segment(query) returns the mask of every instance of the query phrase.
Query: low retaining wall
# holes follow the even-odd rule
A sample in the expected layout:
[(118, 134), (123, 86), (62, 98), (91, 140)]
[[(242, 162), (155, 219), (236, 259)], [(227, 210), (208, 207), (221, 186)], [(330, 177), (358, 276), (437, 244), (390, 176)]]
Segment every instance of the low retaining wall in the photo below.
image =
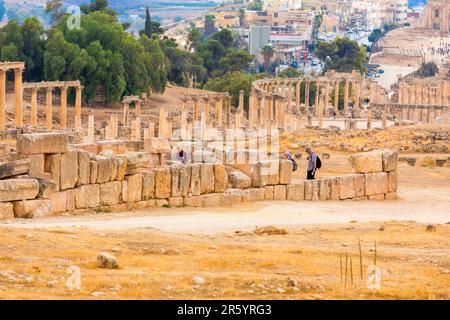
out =
[(397, 153), (391, 150), (375, 151), (356, 155), (351, 158), (356, 173), (337, 177), (326, 177), (316, 180), (292, 180), (292, 163), (287, 160), (273, 160), (250, 165), (231, 167), (220, 164), (209, 163), (163, 166), (152, 168), (146, 168), (146, 152), (133, 152), (120, 155), (96, 155), (86, 151), (69, 149), (67, 136), (60, 134), (35, 134), (21, 136), (18, 141), (17, 151), (25, 158), (14, 163), (0, 164), (0, 176), (9, 178), (0, 181), (0, 219), (30, 218), (66, 212), (75, 213), (88, 210), (105, 211), (122, 211), (139, 208), (170, 206), (214, 207), (225, 206), (236, 203), (269, 200), (286, 200), (297, 201), (363, 199), (383, 200), (396, 198), (397, 182)]

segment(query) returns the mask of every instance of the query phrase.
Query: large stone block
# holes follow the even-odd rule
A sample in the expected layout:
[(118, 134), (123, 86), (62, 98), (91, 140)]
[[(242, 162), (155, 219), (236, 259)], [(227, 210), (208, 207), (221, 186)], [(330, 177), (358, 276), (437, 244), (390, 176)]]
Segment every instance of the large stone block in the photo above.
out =
[(331, 187), (331, 193), (330, 200), (340, 200), (340, 192), (339, 181), (337, 177), (332, 177), (331, 179), (330, 177)]
[(103, 206), (107, 206), (119, 204), (122, 190), (122, 183), (119, 181), (112, 181), (102, 184), (100, 184), (100, 205)]
[(130, 175), (125, 177), (125, 179), (127, 183), (127, 191), (128, 193), (127, 198), (127, 202), (129, 203), (138, 202), (142, 200), (142, 175), (140, 174), (133, 174), (135, 175)]
[(319, 199), (322, 200), (330, 200), (331, 198), (331, 194), (332, 182), (330, 178), (329, 178), (326, 177), (319, 180)]
[(143, 200), (147, 200), (154, 199), (155, 195), (155, 175), (154, 171), (143, 171), (142, 174), (142, 198)]
[(280, 164), (279, 160), (270, 160), (269, 163), (269, 169), (267, 173), (267, 184), (270, 185), (275, 185), (279, 184), (280, 180), (280, 175), (279, 177), (280, 171)]
[(312, 180), (312, 200), (315, 201), (319, 200), (320, 199), (319, 196), (319, 180)]
[(13, 204), (9, 202), (2, 202), (4, 203), (0, 203), (0, 221), (5, 220), (12, 220), (14, 217)]
[(96, 160), (91, 160), (90, 163), (90, 182), (91, 184), (95, 184), (97, 182), (98, 170), (98, 165)]
[(29, 158), (30, 162), (28, 175), (33, 178), (48, 179), (46, 180), (51, 179), (51, 174), (47, 172), (45, 172), (45, 158), (44, 154), (37, 154), (35, 155), (30, 155)]
[(205, 194), (214, 192), (215, 183), (214, 174), (214, 166), (213, 164), (209, 164), (203, 163), (205, 164), (200, 164), (200, 179), (201, 181), (200, 186), (201, 194)]
[(78, 190), (76, 189), (70, 189), (65, 191), (66, 193), (66, 210), (69, 211), (74, 211), (76, 208), (76, 195), (78, 192)]
[(343, 176), (337, 177), (339, 186), (339, 197), (341, 200), (354, 198), (356, 195), (354, 184), (354, 175), (345, 175), (347, 176)]
[(242, 172), (236, 170), (229, 173), (229, 179), (233, 188), (242, 189), (250, 188), (251, 186), (251, 178)]
[(388, 191), (389, 193), (398, 191), (397, 190), (398, 184), (398, 175), (397, 171), (392, 171), (388, 172)]
[(38, 197), (41, 198), (45, 199), (49, 199), (52, 193), (54, 193), (58, 191), (58, 184), (54, 181), (52, 180), (38, 179), (39, 184), (39, 188)]
[(76, 209), (82, 209), (95, 208), (100, 206), (100, 184), (90, 184), (88, 185), (84, 185), (77, 188), (77, 192), (75, 194), (75, 205)]
[(58, 190), (60, 189), (60, 185), (61, 165), (61, 154), (53, 154), (49, 155), (45, 155), (45, 172), (49, 172), (50, 174), (50, 179), (56, 182)]
[(19, 160), (13, 161), (6, 163), (0, 163), (0, 179), (8, 178), (29, 173), (30, 165), (30, 160), (28, 159), (23, 159)]
[(172, 207), (182, 207), (184, 204), (184, 198), (182, 197), (172, 197), (168, 199), (169, 206)]
[(314, 180), (307, 180), (305, 181), (304, 198), (306, 200), (312, 200), (313, 181)]
[(171, 197), (180, 197), (181, 195), (179, 180), (179, 171), (181, 166), (176, 165), (170, 167), (171, 177)]
[(267, 185), (268, 181), (268, 177), (267, 173), (269, 169), (270, 165), (270, 161), (262, 161), (264, 162), (259, 162), (253, 165), (250, 165), (250, 171), (251, 185), (254, 187), (264, 187)]
[(17, 200), (21, 200), (34, 199), (38, 195), (39, 189), (39, 184), (37, 180), (33, 179), (11, 179), (7, 180), (0, 180), (0, 202), (4, 202)]
[(227, 189), (228, 185), (228, 175), (226, 171), (225, 166), (221, 164), (214, 164), (214, 192), (218, 193), (222, 193), (223, 192)]
[(273, 200), (274, 198), (274, 186), (267, 186), (265, 187), (264, 188), (264, 199), (267, 200)]
[(90, 155), (88, 152), (84, 151), (79, 151), (77, 152), (78, 160), (78, 175), (77, 186), (85, 185), (90, 183)]
[(388, 189), (388, 174), (384, 172), (380, 172), (382, 173), (374, 173), (366, 174), (366, 186), (365, 188), (367, 197), (368, 196), (378, 195), (382, 194), (387, 193)]
[(24, 200), (18, 201), (13, 202), (14, 216), (17, 218), (33, 218), (47, 216), (52, 213), (52, 205), (50, 200)]
[(184, 204), (185, 206), (194, 207), (202, 207), (203, 205), (203, 200), (205, 196), (206, 195), (197, 195), (199, 196), (184, 197)]
[(112, 158), (104, 156), (96, 156), (95, 159), (97, 163), (98, 169), (97, 178), (96, 183), (100, 183), (99, 184), (111, 181), (111, 177), (114, 165), (114, 162)]
[(382, 154), (382, 164), (383, 170), (384, 172), (388, 172), (397, 170), (398, 158), (398, 153), (396, 150), (390, 149), (383, 149), (381, 150)]
[(190, 186), (191, 168), (185, 165), (176, 165), (170, 167), (171, 172), (172, 186), (172, 197), (183, 197), (188, 195)]
[(382, 172), (383, 170), (382, 152), (378, 150), (369, 152), (354, 154), (350, 159), (350, 163), (351, 161), (355, 173), (371, 173)]
[(117, 175), (115, 179), (116, 180), (120, 181), (124, 180), (127, 170), (127, 159), (122, 157), (113, 157), (115, 164), (117, 167)]
[(171, 175), (170, 168), (168, 167), (163, 167), (159, 168), (155, 168), (154, 170), (155, 176), (155, 198), (159, 199), (163, 199), (170, 198), (171, 194)]
[(68, 144), (69, 138), (67, 134), (57, 133), (36, 133), (34, 134), (28, 134), (20, 135), (17, 140), (17, 149), (18, 153), (26, 155), (39, 154), (49, 154), (66, 153), (68, 150)]
[(200, 167), (198, 164), (194, 164), (190, 166), (191, 168), (191, 176), (189, 194), (191, 196), (197, 196), (201, 194), (201, 190), (200, 186), (201, 182), (200, 175)]
[(264, 199), (264, 188), (252, 188), (244, 190), (242, 201), (246, 202), (250, 202), (263, 201)]
[(300, 181), (302, 182), (297, 182), (287, 185), (287, 200), (296, 201), (300, 201), (304, 200), (305, 196), (305, 181)]
[(365, 175), (363, 174), (355, 174), (354, 177), (354, 181), (355, 197), (362, 197), (366, 195), (365, 192)]
[(203, 196), (203, 198), (202, 205), (205, 207), (213, 207), (211, 208), (220, 207), (221, 205), (221, 201), (222, 197), (220, 193), (211, 193)]
[(292, 178), (293, 166), (292, 161), (288, 160), (280, 160), (279, 165), (279, 184), (284, 184), (286, 185), (291, 183)]
[(237, 189), (227, 189), (221, 196), (221, 204), (224, 205), (231, 205), (237, 203), (241, 203), (245, 194), (245, 190)]
[(61, 192), (56, 192), (51, 194), (49, 199), (51, 203), (51, 212), (54, 213), (59, 213), (66, 212), (67, 210), (67, 194), (66, 190)]
[(77, 183), (78, 179), (78, 156), (76, 151), (68, 151), (61, 155), (61, 162), (60, 185), (60, 189), (63, 190), (70, 189), (74, 188)]
[(286, 200), (287, 193), (286, 189), (286, 185), (275, 185), (274, 188), (274, 200)]

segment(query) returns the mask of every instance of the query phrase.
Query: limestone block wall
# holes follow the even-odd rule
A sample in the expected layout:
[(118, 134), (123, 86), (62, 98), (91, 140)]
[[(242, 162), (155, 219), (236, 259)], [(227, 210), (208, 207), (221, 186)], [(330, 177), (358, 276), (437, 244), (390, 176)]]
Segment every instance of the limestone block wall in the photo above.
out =
[(351, 158), (355, 173), (336, 177), (326, 177), (316, 180), (292, 180), (292, 163), (287, 160), (270, 160), (251, 165), (232, 167), (217, 163), (195, 163), (186, 165), (178, 164), (167, 166), (150, 167), (147, 161), (148, 157), (145, 152), (132, 152), (119, 155), (103, 155), (93, 154), (83, 150), (70, 149), (65, 134), (47, 133), (20, 136), (16, 147), (20, 154), (27, 157), (28, 170), (11, 170), (11, 164), (0, 165), (0, 176), (4, 177), (0, 182), (0, 220), (16, 218), (31, 218), (67, 212), (77, 213), (88, 210), (107, 211), (124, 211), (136, 208), (171, 206), (212, 207), (226, 206), (236, 203), (269, 200), (282, 200), (299, 201), (363, 199), (380, 200), (396, 198), (397, 184), (397, 152), (390, 150), (382, 150), (359, 154)]

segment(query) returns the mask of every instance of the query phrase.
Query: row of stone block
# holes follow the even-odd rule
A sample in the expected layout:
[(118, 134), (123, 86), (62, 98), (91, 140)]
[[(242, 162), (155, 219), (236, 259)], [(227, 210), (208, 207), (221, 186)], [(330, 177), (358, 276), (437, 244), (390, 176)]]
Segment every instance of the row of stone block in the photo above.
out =
[(396, 150), (388, 149), (383, 149), (381, 150), (376, 150), (368, 152), (360, 153), (353, 155), (349, 159), (353, 167), (355, 173), (369, 173), (388, 172), (397, 170), (398, 157), (398, 153)]

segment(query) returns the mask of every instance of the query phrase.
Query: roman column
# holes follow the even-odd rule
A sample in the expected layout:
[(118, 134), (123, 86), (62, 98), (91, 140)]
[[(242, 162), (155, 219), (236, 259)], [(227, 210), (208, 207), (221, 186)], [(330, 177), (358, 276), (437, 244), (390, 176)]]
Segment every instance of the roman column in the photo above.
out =
[[(76, 88), (75, 107), (75, 129), (77, 129), (81, 128), (81, 108), (82, 92), (82, 88), (81, 86), (77, 86)], [(126, 123), (123, 124), (126, 125)]]
[(300, 98), (301, 94), (300, 89), (301, 91), (301, 81), (299, 78), (296, 83), (296, 111), (299, 112), (300, 108)]
[(348, 112), (349, 94), (349, 80), (346, 80), (345, 83), (344, 98), (344, 102), (343, 111), (344, 117), (346, 117), (348, 116)]
[(323, 112), (321, 113), (324, 115), (328, 115), (329, 103), (329, 81), (326, 81), (325, 83), (324, 100)]
[(63, 87), (61, 87), (60, 106), (60, 125), (61, 129), (65, 129), (67, 124), (67, 92), (68, 88), (65, 86)]
[(0, 131), (1, 131), (5, 130), (6, 126), (6, 71), (4, 70), (0, 70)]
[(320, 83), (317, 79), (315, 84), (316, 88), (314, 104), (316, 114), (318, 113), (319, 105)]
[(306, 81), (305, 90), (305, 106), (306, 110), (309, 110), (309, 100), (310, 86), (309, 81)]
[(38, 125), (38, 117), (37, 98), (37, 89), (38, 88), (35, 87), (31, 88), (31, 124), (34, 128), (35, 127)]
[(47, 87), (46, 90), (46, 126), (48, 130), (52, 130), (53, 126), (52, 122), (53, 100), (52, 102), (53, 97), (52, 92), (53, 88), (51, 87)]
[(15, 88), (14, 93), (14, 123), (16, 128), (19, 128), (23, 126), (23, 88), (22, 77), (23, 69), (21, 68), (16, 68), (18, 69), (14, 69), (15, 76), (15, 80), (14, 84)]
[(339, 114), (339, 97), (340, 83), (338, 79), (335, 83), (334, 96), (334, 110), (337, 117)]

